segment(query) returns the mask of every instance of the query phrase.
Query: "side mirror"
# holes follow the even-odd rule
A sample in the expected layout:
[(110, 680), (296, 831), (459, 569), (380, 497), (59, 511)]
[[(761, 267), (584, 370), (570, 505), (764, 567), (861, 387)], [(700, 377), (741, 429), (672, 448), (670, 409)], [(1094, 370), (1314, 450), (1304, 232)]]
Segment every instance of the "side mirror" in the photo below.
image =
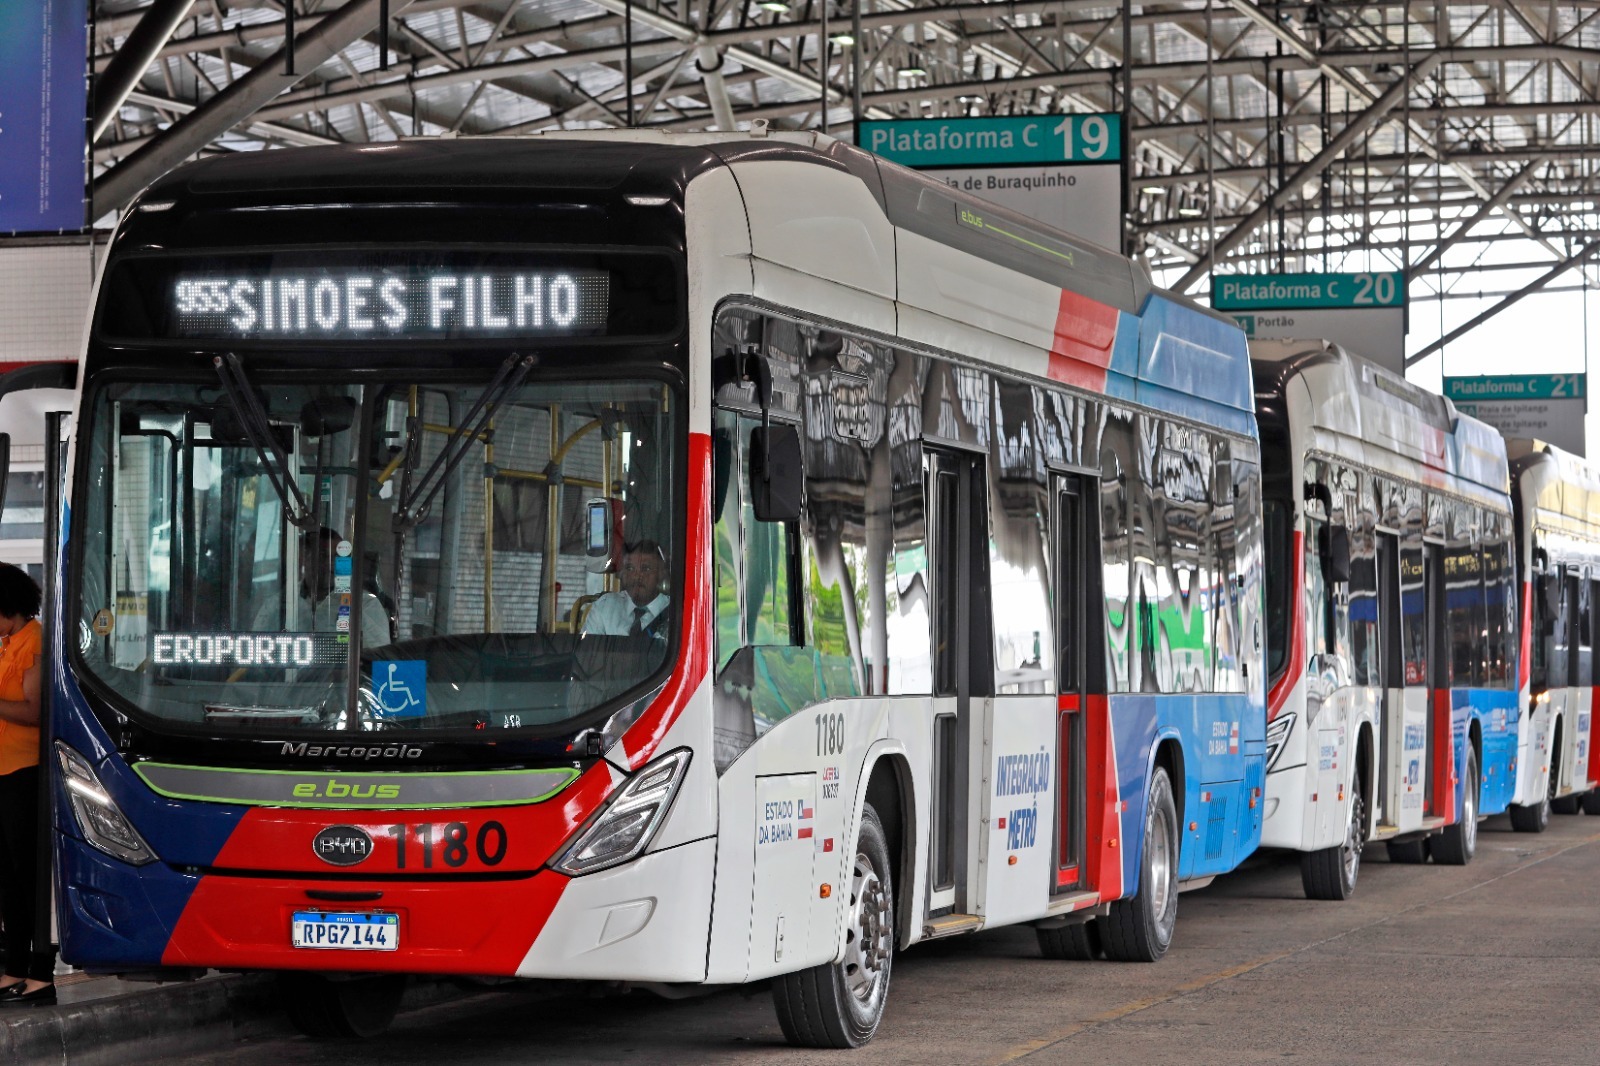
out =
[(798, 427), (777, 423), (752, 428), (750, 443), (750, 495), (755, 517), (758, 521), (785, 522), (797, 520), (801, 514), (804, 484), (803, 454)]
[(1349, 535), (1347, 528), (1341, 525), (1329, 525), (1321, 528), (1318, 548), (1326, 579), (1334, 583), (1348, 583), (1351, 575)]
[(9, 433), (0, 432), (0, 515), (3, 515), (6, 492), (9, 475), (10, 441)]
[(585, 569), (593, 573), (603, 573), (610, 569), (613, 561), (613, 507), (610, 499), (603, 497), (587, 499), (585, 506)]

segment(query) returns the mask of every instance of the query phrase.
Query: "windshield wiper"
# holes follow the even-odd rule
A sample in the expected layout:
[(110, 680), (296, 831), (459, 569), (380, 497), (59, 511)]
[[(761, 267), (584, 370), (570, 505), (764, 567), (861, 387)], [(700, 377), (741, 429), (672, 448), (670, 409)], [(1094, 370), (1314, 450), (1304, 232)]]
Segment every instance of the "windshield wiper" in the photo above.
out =
[[(473, 442), (488, 439), (485, 430), (496, 406), (520, 385), (537, 360), (532, 356), (513, 353), (505, 361), (461, 421), (461, 428), (451, 434), (432, 463), (413, 487), (411, 483), (412, 462), (407, 462), (402, 477), (395, 520), (395, 532), (402, 534), (413, 529), (425, 519), (433, 499), (448, 477), (466, 456)], [(421, 435), (413, 424), (408, 447), (414, 455), (420, 453)]]
[(285, 509), (286, 516), (293, 525), (303, 530), (314, 530), (317, 525), (313, 509), (290, 472), (289, 460), (271, 427), (270, 421), (246, 375), (241, 361), (236, 354), (231, 352), (213, 359), (225, 391), (240, 421), (246, 436), (263, 464), (268, 478)]

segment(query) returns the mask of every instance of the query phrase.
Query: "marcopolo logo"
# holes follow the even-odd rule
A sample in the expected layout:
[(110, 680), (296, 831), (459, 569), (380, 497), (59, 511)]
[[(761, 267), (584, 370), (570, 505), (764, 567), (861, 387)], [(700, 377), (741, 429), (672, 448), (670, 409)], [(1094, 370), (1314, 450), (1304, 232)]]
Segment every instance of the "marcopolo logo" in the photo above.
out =
[(303, 782), (294, 784), (291, 790), (294, 799), (344, 799), (351, 800), (374, 799), (396, 800), (400, 798), (401, 788), (400, 784), (384, 784), (353, 782), (342, 782), (335, 778), (329, 778), (322, 782)]
[(319, 859), (336, 866), (352, 866), (360, 863), (372, 854), (374, 846), (371, 836), (361, 828), (347, 825), (337, 825), (321, 829), (313, 839), (313, 851)]

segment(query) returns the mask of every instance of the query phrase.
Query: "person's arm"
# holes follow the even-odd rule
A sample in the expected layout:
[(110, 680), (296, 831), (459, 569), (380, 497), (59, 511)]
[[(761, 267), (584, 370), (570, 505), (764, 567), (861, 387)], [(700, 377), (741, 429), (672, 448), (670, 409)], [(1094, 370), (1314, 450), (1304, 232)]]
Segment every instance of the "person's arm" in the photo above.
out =
[(23, 678), (23, 699), (19, 701), (0, 700), (0, 720), (27, 726), (37, 726), (40, 721), (40, 699), (41, 667), (37, 660), (34, 665), (25, 672)]

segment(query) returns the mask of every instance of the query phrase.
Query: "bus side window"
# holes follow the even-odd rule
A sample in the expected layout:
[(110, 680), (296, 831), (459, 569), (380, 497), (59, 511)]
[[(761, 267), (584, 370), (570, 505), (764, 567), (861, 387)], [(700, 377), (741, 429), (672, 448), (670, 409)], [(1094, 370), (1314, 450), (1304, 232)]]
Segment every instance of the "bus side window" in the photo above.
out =
[(804, 647), (797, 613), (795, 524), (756, 521), (747, 491), (750, 433), (758, 418), (718, 408), (713, 417), (713, 506), (716, 510), (713, 538), (717, 683), (714, 690), (716, 763), (722, 770), (757, 737), (781, 719), (820, 699), (812, 653)]

